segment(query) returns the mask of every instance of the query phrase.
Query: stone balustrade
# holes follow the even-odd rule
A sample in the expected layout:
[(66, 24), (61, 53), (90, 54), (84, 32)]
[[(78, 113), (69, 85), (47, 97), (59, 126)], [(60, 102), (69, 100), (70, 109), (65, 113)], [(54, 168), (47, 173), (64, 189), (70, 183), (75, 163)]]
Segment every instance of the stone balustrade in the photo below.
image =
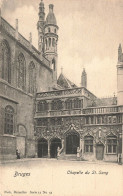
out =
[(98, 114), (113, 113), (120, 113), (121, 112), (122, 114), (123, 110), (123, 106), (108, 106), (106, 107), (96, 107), (83, 109), (83, 114)]

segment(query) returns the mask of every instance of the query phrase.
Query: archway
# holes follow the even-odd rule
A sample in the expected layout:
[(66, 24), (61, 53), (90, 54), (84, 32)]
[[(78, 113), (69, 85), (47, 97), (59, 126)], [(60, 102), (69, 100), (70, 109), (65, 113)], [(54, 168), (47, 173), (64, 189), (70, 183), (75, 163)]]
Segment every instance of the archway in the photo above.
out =
[(38, 143), (38, 157), (41, 158), (49, 156), (48, 155), (48, 143), (46, 139), (43, 138), (39, 140)]
[(62, 145), (61, 144), (61, 140), (59, 138), (55, 138), (51, 140), (50, 151), (50, 157), (52, 158), (56, 158), (57, 156), (57, 148), (60, 147), (60, 149)]
[(66, 154), (77, 154), (77, 147), (81, 146), (80, 145), (80, 137), (78, 133), (73, 131), (71, 132), (69, 132), (66, 136)]

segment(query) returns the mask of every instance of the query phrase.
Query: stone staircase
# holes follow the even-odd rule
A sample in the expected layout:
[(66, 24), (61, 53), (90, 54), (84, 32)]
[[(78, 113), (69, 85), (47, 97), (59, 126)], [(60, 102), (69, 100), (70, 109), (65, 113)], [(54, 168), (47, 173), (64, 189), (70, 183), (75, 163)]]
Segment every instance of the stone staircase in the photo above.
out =
[(75, 154), (69, 154), (61, 153), (61, 156), (60, 154), (59, 160), (65, 160), (76, 161), (77, 159), (77, 155)]

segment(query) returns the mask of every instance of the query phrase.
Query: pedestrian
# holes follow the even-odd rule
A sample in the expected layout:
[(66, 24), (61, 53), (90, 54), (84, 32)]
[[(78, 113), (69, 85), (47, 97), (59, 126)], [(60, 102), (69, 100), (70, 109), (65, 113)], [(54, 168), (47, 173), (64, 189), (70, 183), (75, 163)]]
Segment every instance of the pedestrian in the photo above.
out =
[(17, 148), (16, 153), (17, 159), (20, 159), (20, 152), (19, 154), (18, 150)]

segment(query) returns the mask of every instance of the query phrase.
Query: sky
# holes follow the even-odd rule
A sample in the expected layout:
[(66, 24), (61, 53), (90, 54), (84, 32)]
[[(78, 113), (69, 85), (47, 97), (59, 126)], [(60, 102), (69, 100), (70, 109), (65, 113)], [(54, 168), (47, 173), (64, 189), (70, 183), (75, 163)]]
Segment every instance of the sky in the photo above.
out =
[[(54, 4), (54, 11), (59, 29), (58, 36), (59, 34), (58, 47), (58, 76), (61, 71), (61, 67), (63, 67), (63, 74), (80, 87), (82, 70), (85, 68), (87, 75), (87, 85), (89, 90), (99, 97), (108, 97), (113, 96), (114, 92), (117, 94), (117, 71), (116, 67), (118, 56), (117, 58), (118, 46), (120, 42), (123, 46), (123, 0), (43, 0), (45, 5), (45, 12), (47, 17), (49, 9), (48, 4)], [(0, 4), (3, 17), (13, 26), (15, 26), (15, 19), (18, 18), (19, 22), (19, 32), (29, 40), (29, 33), (32, 32), (33, 45), (37, 48), (38, 44), (38, 34), (37, 29), (38, 13), (38, 9), (40, 0), (0, 0)]]

